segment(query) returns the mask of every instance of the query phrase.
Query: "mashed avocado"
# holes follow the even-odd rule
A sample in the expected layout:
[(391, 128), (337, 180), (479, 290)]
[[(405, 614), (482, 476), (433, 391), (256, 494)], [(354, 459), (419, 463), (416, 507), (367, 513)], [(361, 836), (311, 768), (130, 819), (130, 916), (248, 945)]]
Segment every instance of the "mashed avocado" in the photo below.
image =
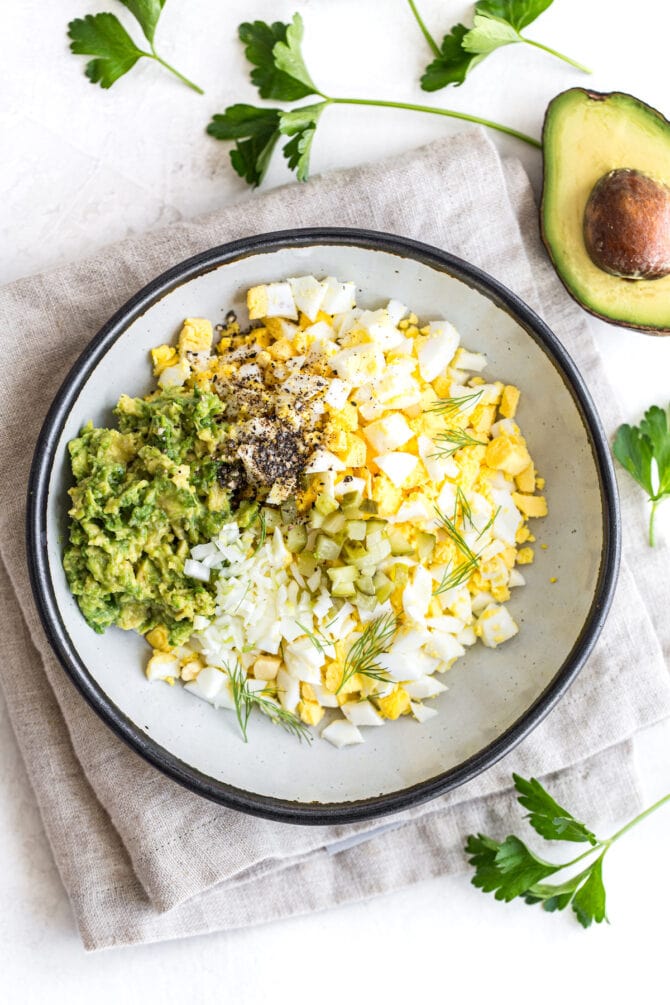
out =
[(144, 399), (122, 396), (115, 410), (119, 429), (95, 428), (90, 422), (69, 445), (73, 477), (70, 541), (64, 556), (64, 566), (71, 589), (88, 624), (99, 634), (111, 625), (144, 633), (164, 625), (170, 645), (179, 644), (191, 635), (195, 615), (211, 616), (215, 605), (212, 589), (205, 583), (183, 576), (183, 565), (194, 543), (210, 540), (231, 517), (230, 496), (222, 486), (221, 465), (214, 455), (227, 433), (221, 398), (208, 391), (175, 387), (160, 391)]

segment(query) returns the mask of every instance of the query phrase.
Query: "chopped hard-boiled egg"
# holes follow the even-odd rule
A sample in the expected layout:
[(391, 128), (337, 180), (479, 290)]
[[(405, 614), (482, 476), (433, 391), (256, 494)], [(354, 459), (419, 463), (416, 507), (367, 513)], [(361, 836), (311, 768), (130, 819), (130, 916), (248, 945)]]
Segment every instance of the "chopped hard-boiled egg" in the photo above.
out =
[[(155, 650), (145, 669), (149, 680), (185, 681), (188, 691), (218, 707), (234, 708), (242, 685), (249, 701), (264, 701), (269, 717), (303, 729), (325, 722), (320, 735), (338, 748), (363, 742), (365, 729), (407, 716), (425, 724), (438, 710), (428, 704), (448, 691), (441, 678), (477, 642), (495, 649), (520, 631), (507, 605), (512, 590), (526, 583), (518, 567), (534, 561), (528, 520), (547, 516), (547, 502), (525, 439), (516, 420), (521, 391), (512, 383), (485, 379), (486, 355), (460, 346), (460, 333), (444, 318), (423, 323), (397, 298), (364, 310), (356, 305), (356, 283), (305, 275), (252, 287), (246, 296), (251, 330), (230, 329), (212, 354), (213, 329), (206, 319), (186, 319), (176, 348), (164, 344), (151, 352), (159, 387), (213, 387), (223, 394), (239, 380), (246, 409), (261, 400), (289, 437), (306, 427), (301, 460), (301, 489), (293, 500), (277, 494), (276, 487), (252, 502), (255, 516), (228, 522), (213, 540), (196, 542), (182, 560), (184, 577), (215, 596), (214, 615), (196, 618), (188, 643), (171, 648), (166, 628), (158, 625), (146, 636)], [(170, 475), (177, 490), (188, 485), (188, 472), (176, 466)], [(212, 506), (221, 504), (221, 488), (211, 490)]]

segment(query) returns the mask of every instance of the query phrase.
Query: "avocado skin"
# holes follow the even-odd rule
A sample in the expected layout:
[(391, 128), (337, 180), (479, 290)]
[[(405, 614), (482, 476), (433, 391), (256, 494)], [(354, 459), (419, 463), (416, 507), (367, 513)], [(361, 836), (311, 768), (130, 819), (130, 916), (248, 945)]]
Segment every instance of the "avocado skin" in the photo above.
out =
[[(665, 316), (658, 321), (619, 316), (605, 307), (589, 301), (588, 293), (579, 293), (572, 284), (571, 277), (566, 274), (562, 259), (562, 249), (550, 235), (550, 215), (553, 210), (548, 204), (550, 169), (549, 162), (552, 152), (551, 132), (557, 114), (561, 114), (561, 105), (567, 97), (580, 96), (584, 102), (604, 103), (621, 102), (629, 104), (654, 123), (667, 139), (667, 147), (661, 156), (670, 177), (670, 122), (661, 112), (627, 92), (600, 92), (575, 87), (559, 93), (549, 104), (545, 113), (542, 133), (543, 147), (543, 183), (540, 207), (540, 233), (547, 252), (559, 278), (569, 294), (586, 311), (599, 319), (618, 326), (660, 336), (670, 334), (670, 313), (667, 286), (657, 288), (661, 311), (665, 305)], [(634, 148), (629, 151), (626, 164), (612, 163), (608, 168), (627, 167), (638, 169)], [(589, 256), (583, 244), (582, 215), (575, 233), (575, 243), (584, 248), (584, 255)], [(611, 280), (623, 287), (634, 285), (638, 280), (609, 276)], [(589, 136), (589, 141), (595, 151), (599, 148), (599, 136)], [(605, 171), (598, 171), (591, 181), (594, 186)], [(649, 280), (654, 283), (666, 283), (670, 280)], [(659, 179), (667, 184), (669, 179), (665, 177)]]

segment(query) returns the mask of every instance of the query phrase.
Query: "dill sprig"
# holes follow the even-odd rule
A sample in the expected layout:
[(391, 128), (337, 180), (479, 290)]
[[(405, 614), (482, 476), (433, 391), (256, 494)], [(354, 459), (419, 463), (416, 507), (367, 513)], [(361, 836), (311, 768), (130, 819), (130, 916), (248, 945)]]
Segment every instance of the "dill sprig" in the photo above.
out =
[(441, 580), (437, 587), (433, 591), (433, 596), (437, 596), (456, 588), (466, 583), (478, 567), (478, 562), (475, 555), (472, 560), (467, 560), (454, 568), (450, 563), (446, 568)]
[(467, 405), (478, 400), (484, 392), (480, 389), (469, 394), (445, 398), (440, 398), (426, 410), (445, 415), (452, 415), (460, 411)]
[(479, 532), (476, 540), (479, 540), (493, 525), (497, 517), (501, 510), (501, 506), (499, 505), (483, 528)]
[(339, 615), (337, 614), (335, 618), (321, 629), (317, 629), (313, 631), (308, 628), (296, 619), (296, 623), (319, 653), (325, 656), (326, 654), (325, 649), (335, 645), (335, 640), (327, 639), (323, 633), (336, 621)]
[(336, 692), (337, 695), (345, 685), (356, 673), (374, 680), (386, 682), (388, 678), (386, 672), (377, 663), (378, 658), (390, 645), (397, 631), (397, 618), (395, 614), (389, 612), (369, 623), (357, 641), (352, 644), (344, 661), (342, 678)]
[(252, 700), (262, 713), (268, 717), (273, 723), (282, 727), (285, 731), (294, 736), (300, 741), (305, 740), (311, 744), (313, 737), (307, 725), (302, 722), (295, 714), (285, 709), (275, 701), (265, 696), (268, 692), (262, 692), (251, 693)]
[(447, 533), (458, 549), (468, 561), (477, 561), (478, 556), (475, 555), (465, 540), (462, 533), (457, 528), (454, 520), (452, 520), (437, 507), (434, 507), (440, 527)]
[(440, 582), (433, 592), (434, 597), (462, 585), (467, 582), (479, 565), (479, 554), (474, 553), (457, 527), (455, 522), (443, 513), (436, 507), (437, 518), (440, 526), (454, 543), (463, 556), (465, 561), (454, 567), (453, 563), (448, 564)]
[(255, 548), (252, 553), (252, 557), (257, 554), (266, 542), (267, 534), (267, 529), (266, 516), (264, 510), (261, 508), (258, 512), (258, 518), (260, 522), (260, 529), (259, 538)]
[(240, 663), (236, 661), (234, 668), (226, 667), (230, 682), (238, 722), (245, 743), (249, 741), (247, 733), (249, 718), (254, 705), (274, 723), (279, 725), (292, 735), (296, 736), (301, 741), (305, 739), (311, 742), (313, 738), (307, 726), (293, 713), (283, 708), (270, 697), (270, 692), (266, 689), (257, 693), (250, 689), (248, 679)]
[(461, 486), (458, 484), (456, 491), (456, 499), (453, 520), (454, 524), (458, 516), (458, 510), (460, 509), (462, 519), (464, 526), (466, 521), (472, 526), (472, 512), (470, 504)]
[(438, 449), (430, 456), (434, 457), (451, 458), (456, 452), (464, 447), (479, 445), (486, 446), (486, 441), (478, 440), (465, 430), (458, 428), (449, 428), (433, 437)]

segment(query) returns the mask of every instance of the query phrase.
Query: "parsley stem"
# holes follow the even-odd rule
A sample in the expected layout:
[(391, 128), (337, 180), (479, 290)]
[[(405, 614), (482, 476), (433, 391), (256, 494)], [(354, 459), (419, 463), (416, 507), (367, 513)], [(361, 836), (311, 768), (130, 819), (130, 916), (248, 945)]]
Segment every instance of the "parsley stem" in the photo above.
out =
[(342, 98), (329, 98), (328, 100), (333, 104), (369, 106), (399, 109), (439, 115), (475, 123), (512, 136), (540, 150), (542, 144), (537, 140), (523, 133), (505, 125), (480, 117), (470, 114), (447, 109), (402, 102), (368, 99)]
[(414, 0), (408, 0), (409, 6), (428, 45), (436, 57), (440, 57), (441, 53), (439, 47), (427, 28), (415, 4)]
[(161, 57), (158, 54), (152, 45), (152, 52), (145, 54), (156, 61), (160, 64), (198, 94), (202, 95), (206, 92), (196, 84), (186, 77), (170, 64)]
[(649, 545), (654, 548), (655, 545), (655, 519), (656, 513), (660, 500), (652, 500), (652, 504), (649, 523)]
[(631, 820), (623, 827), (603, 843), (608, 846), (614, 843), (622, 836), (631, 829), (665, 804), (670, 802), (670, 793), (662, 797)]
[(520, 35), (523, 42), (546, 52), (567, 63), (586, 74), (592, 74), (592, 71), (584, 65), (561, 53), (543, 44)]

